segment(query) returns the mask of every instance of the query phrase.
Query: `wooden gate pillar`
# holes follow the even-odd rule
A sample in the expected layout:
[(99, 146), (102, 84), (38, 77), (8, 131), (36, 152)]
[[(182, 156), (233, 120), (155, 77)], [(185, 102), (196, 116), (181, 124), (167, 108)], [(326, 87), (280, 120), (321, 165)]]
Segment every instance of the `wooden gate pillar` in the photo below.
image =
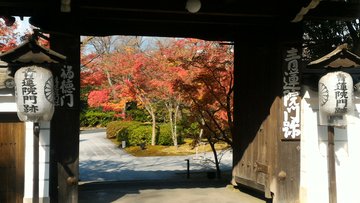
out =
[(274, 193), (274, 202), (281, 203), (296, 203), (300, 202), (300, 158), (301, 118), (301, 81), (302, 53), (303, 23), (289, 23), (279, 26), (278, 45), (279, 54), (277, 57), (281, 73), (280, 87), (281, 93), (281, 102), (279, 106), (280, 113), (278, 118), (279, 126), (275, 144), (277, 146), (276, 159), (275, 165), (273, 167), (273, 178), (272, 182)]
[(293, 203), (299, 201), (300, 169), (300, 139), (284, 140), (284, 100), (284, 70), (289, 64), (288, 60), (292, 60), (288, 52), (295, 53), (296, 62), (291, 62), (290, 66), (301, 64), (301, 49), (297, 49), (302, 40), (302, 25), (288, 22), (282, 23), (278, 22), (261, 27), (243, 30), (235, 42), (234, 120), (235, 128), (234, 140), (233, 179), (236, 183), (265, 192), (266, 197), (273, 198), (273, 203)]
[(51, 49), (67, 57), (67, 64), (65, 65), (54, 74), (54, 81), (56, 89), (55, 98), (56, 108), (51, 124), (50, 134), (51, 138), (50, 144), (51, 148), (50, 160), (51, 164), (50, 169), (50, 194), (51, 202), (68, 203), (74, 203), (78, 202), (79, 154), (79, 123), (80, 77), (80, 35), (63, 35), (51, 34), (50, 39), (50, 43)]

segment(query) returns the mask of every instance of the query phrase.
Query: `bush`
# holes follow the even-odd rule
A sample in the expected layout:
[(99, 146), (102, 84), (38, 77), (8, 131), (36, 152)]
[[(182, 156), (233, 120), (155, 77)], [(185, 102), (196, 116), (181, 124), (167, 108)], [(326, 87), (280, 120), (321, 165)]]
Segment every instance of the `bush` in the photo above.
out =
[(89, 110), (80, 113), (80, 126), (83, 127), (99, 127), (97, 126), (103, 127), (107, 125), (110, 122), (116, 119), (114, 116), (116, 114), (113, 112), (104, 112), (100, 110), (92, 109), (94, 110)]
[(171, 128), (169, 124), (162, 124), (159, 126), (159, 130), (157, 134), (158, 134), (157, 139), (157, 144), (160, 145), (164, 145), (168, 146), (173, 145), (173, 142), (171, 132)]
[[(171, 128), (170, 124), (162, 124), (159, 126), (159, 130), (157, 140), (157, 144), (160, 145), (170, 146), (174, 144), (172, 139)], [(178, 144), (182, 144), (184, 141), (182, 137), (178, 131), (178, 136), (177, 138)]]
[(182, 129), (183, 133), (186, 138), (191, 138), (195, 139), (199, 136), (200, 132), (200, 126), (198, 122), (194, 122), (192, 123), (188, 123), (188, 124), (183, 126)]
[[(148, 123), (142, 123), (134, 121), (116, 121), (110, 122), (107, 126), (107, 138), (111, 139), (116, 138), (120, 142), (125, 140), (128, 146), (136, 146), (141, 144), (145, 142), (147, 144), (151, 144), (152, 130), (152, 125)], [(169, 124), (160, 124), (157, 128), (156, 136), (158, 145), (173, 145), (173, 142), (171, 134), (171, 129)], [(184, 143), (183, 142), (182, 136), (178, 135), (178, 144)]]
[(152, 129), (152, 125), (146, 124), (142, 124), (140, 125), (136, 125), (138, 126), (133, 125), (128, 128), (128, 144), (132, 146), (140, 145), (141, 144), (145, 142), (147, 144), (151, 144)]
[(151, 121), (151, 117), (150, 116), (147, 112), (146, 110), (142, 109), (133, 109), (126, 111), (126, 115), (132, 120), (142, 122), (147, 122)]
[(127, 121), (114, 121), (109, 123), (108, 124), (106, 130), (106, 135), (108, 139), (111, 139), (116, 138), (120, 141), (125, 141), (129, 139), (127, 137), (128, 133), (128, 127), (131, 126), (136, 126), (141, 124), (139, 122)]

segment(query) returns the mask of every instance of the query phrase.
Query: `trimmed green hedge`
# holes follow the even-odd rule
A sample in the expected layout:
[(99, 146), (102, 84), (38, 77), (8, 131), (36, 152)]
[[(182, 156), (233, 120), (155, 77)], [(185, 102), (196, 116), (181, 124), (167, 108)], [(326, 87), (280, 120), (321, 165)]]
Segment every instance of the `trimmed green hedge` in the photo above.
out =
[(157, 138), (157, 143), (160, 145), (164, 145), (169, 146), (174, 144), (172, 138), (171, 132), (171, 128), (170, 124), (160, 124), (159, 127), (159, 136)]
[(88, 111), (80, 113), (80, 126), (83, 127), (98, 127), (98, 126), (102, 127), (106, 126), (109, 122), (113, 121), (116, 119), (114, 115), (116, 114), (113, 112), (105, 112), (97, 110), (88, 110)]
[[(151, 144), (152, 129), (152, 125), (148, 123), (142, 123), (134, 121), (115, 121), (109, 123), (107, 127), (107, 138), (116, 138), (120, 142), (125, 140), (128, 146), (136, 146), (142, 143)], [(156, 145), (173, 145), (171, 134), (171, 129), (169, 124), (161, 124), (156, 127)], [(178, 144), (184, 143), (181, 136), (178, 136)]]
[(127, 136), (128, 140), (126, 140), (127, 142), (130, 146), (134, 146), (139, 145), (145, 142), (147, 144), (151, 144), (152, 130), (152, 125), (146, 124), (143, 124), (139, 125), (135, 125), (129, 126), (128, 130), (128, 134)]
[(107, 138), (111, 139), (116, 138), (120, 141), (125, 140), (127, 140), (128, 128), (128, 127), (133, 126), (137, 126), (141, 124), (140, 122), (128, 121), (114, 121), (107, 124), (106, 133)]

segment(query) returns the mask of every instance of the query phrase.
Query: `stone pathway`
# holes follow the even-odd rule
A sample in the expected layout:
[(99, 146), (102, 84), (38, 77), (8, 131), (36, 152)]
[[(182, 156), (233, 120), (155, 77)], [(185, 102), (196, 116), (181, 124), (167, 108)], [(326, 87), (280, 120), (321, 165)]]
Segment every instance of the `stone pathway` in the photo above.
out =
[[(80, 181), (108, 181), (131, 180), (171, 179), (177, 178), (182, 179), (186, 177), (187, 169), (187, 163), (186, 159), (189, 159), (190, 165), (190, 173), (193, 177), (200, 172), (204, 172), (208, 171), (210, 167), (214, 167), (212, 163), (204, 162), (204, 158), (209, 159), (213, 159), (212, 153), (202, 153), (197, 155), (183, 156), (142, 157), (135, 157), (126, 153), (106, 138), (105, 131), (83, 131), (80, 135)], [(224, 171), (230, 171), (232, 166), (232, 152), (228, 151), (223, 155), (221, 163), (221, 169)]]

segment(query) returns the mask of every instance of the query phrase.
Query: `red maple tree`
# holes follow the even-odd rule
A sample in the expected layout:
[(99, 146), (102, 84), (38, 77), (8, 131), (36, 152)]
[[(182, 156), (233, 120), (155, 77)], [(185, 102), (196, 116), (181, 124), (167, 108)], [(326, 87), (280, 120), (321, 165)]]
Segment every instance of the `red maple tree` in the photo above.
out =
[(17, 25), (16, 21), (13, 25), (9, 26), (6, 25), (4, 20), (2, 18), (0, 21), (0, 52), (4, 52), (14, 48), (16, 47), (18, 43), (17, 39), (19, 38), (19, 32), (16, 32)]
[[(152, 144), (155, 145), (157, 104), (161, 101), (168, 111), (169, 120), (172, 127), (173, 143), (177, 146), (177, 121), (180, 104), (187, 104), (202, 127), (205, 136), (213, 143), (217, 140), (225, 141), (231, 145), (232, 141), (233, 120), (232, 116), (233, 78), (233, 51), (232, 46), (222, 45), (218, 42), (209, 42), (196, 39), (174, 39), (166, 42), (159, 42), (154, 50), (142, 51), (136, 51), (129, 49), (109, 54), (104, 54), (97, 58), (93, 56), (83, 57), (84, 61), (93, 58), (82, 71), (82, 85), (91, 85), (95, 93), (89, 94), (89, 104), (105, 108), (104, 104), (118, 104), (124, 107), (127, 102), (135, 100), (147, 110), (151, 117), (153, 126), (152, 139)], [(101, 96), (100, 88), (106, 92), (106, 96)]]
[(182, 56), (170, 59), (180, 64), (184, 70), (189, 71), (186, 77), (175, 81), (176, 90), (180, 92), (186, 102), (187, 101), (188, 106), (194, 114), (194, 119), (198, 121), (202, 129), (199, 141), (202, 136), (206, 137), (213, 151), (216, 168), (218, 177), (220, 177), (220, 171), (217, 153), (215, 149), (215, 144), (219, 141), (224, 141), (232, 146), (232, 137), (234, 132), (233, 115), (233, 95), (234, 91), (233, 58), (233, 47), (216, 42), (206, 41), (196, 41), (189, 39), (185, 39), (180, 46), (191, 47), (192, 53), (186, 56)]

